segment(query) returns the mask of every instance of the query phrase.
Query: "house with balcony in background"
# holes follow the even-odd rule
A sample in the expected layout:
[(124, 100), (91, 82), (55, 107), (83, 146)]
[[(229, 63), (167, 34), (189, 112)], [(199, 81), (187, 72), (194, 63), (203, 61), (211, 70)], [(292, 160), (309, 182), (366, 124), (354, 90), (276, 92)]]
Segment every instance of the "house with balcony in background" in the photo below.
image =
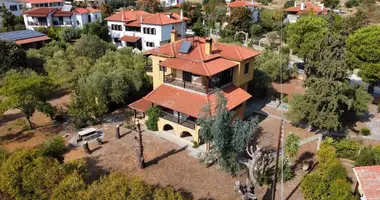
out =
[(259, 15), (259, 5), (254, 3), (254, 1), (236, 0), (236, 1), (229, 3), (227, 3), (227, 11), (226, 15), (229, 16), (231, 15), (231, 10), (238, 7), (245, 7), (251, 10), (253, 15), (253, 23), (256, 23), (258, 21)]
[(61, 8), (65, 5), (65, 1), (63, 0), (19, 0), (22, 1), (25, 6), (24, 7), (28, 9), (43, 7), (60, 8)]
[(186, 32), (187, 27), (186, 22), (188, 19), (181, 14), (173, 13), (157, 13), (153, 14), (140, 10), (124, 10), (113, 15), (105, 19), (109, 30), (109, 34), (114, 44), (120, 47), (129, 46), (137, 48), (141, 50), (149, 50), (170, 42), (170, 32), (175, 29), (179, 37), (184, 37)]
[(34, 30), (35, 28), (42, 27), (48, 27), (52, 26), (65, 27), (82, 28), (85, 24), (97, 21), (101, 22), (102, 18), (101, 15), (101, 11), (96, 9), (90, 8), (82, 8), (68, 9), (64, 10), (64, 8), (59, 8), (44, 7), (40, 8), (34, 8), (24, 12), (23, 14), (25, 26), (28, 29)]
[[(23, 4), (21, 0), (2, 0), (4, 1), (0, 1), (0, 7), (2, 7), (4, 5), (6, 9), (8, 9), (13, 15), (17, 16), (21, 16), (22, 12)], [(0, 13), (0, 28), (2, 25), (2, 17), (3, 13), (1, 11)]]
[(296, 23), (297, 19), (303, 15), (306, 15), (310, 13), (314, 13), (316, 15), (323, 15), (327, 14), (328, 10), (329, 9), (325, 7), (323, 3), (315, 2), (309, 2), (305, 3), (303, 2), (299, 4), (295, 1), (293, 7), (286, 8), (285, 11), (287, 15), (286, 21), (287, 21), (290, 23)]
[(209, 105), (211, 114), (215, 114), (215, 108), (217, 100), (217, 95), (219, 90), (227, 99), (227, 109), (235, 112), (235, 117), (239, 117), (243, 118), (247, 100), (252, 97), (247, 91), (248, 84), (253, 80), (254, 60), (260, 53), (257, 51), (238, 45), (213, 42), (212, 38), (192, 37), (177, 40), (177, 35), (175, 29), (170, 33), (171, 43), (163, 45), (158, 48), (147, 51), (146, 55), (151, 56), (152, 60), (153, 90), (141, 99), (128, 106), (136, 111), (144, 113), (152, 106), (159, 106), (161, 110), (158, 126), (159, 131), (164, 131), (171, 130), (179, 137), (187, 137), (188, 139), (200, 143), (199, 133), (200, 127), (197, 123), (197, 119), (202, 112), (204, 107)]

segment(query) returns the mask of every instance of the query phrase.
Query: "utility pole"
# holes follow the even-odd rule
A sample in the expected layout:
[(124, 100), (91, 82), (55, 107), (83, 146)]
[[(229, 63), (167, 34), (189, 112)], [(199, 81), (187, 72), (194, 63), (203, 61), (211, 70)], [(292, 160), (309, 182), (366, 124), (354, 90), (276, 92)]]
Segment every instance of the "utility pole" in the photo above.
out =
[(138, 167), (139, 169), (143, 169), (145, 166), (144, 158), (143, 155), (143, 151), (142, 138), (141, 129), (140, 125), (139, 120), (137, 120), (136, 125), (138, 133), (138, 137), (135, 137), (135, 139), (138, 143), (138, 148), (136, 150), (138, 162)]
[(275, 170), (274, 179), (272, 185), (272, 196), (271, 200), (275, 200), (276, 186), (277, 180), (278, 168), (280, 153), (281, 143), (283, 132), (283, 119), (281, 119), (281, 123), (280, 125), (278, 141), (276, 157), (276, 161)]

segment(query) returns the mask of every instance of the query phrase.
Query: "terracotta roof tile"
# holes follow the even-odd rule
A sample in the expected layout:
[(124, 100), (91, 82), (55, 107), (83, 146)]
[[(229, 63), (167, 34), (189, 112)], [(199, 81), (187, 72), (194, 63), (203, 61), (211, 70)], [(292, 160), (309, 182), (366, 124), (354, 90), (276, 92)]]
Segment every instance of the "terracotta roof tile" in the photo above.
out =
[(180, 15), (176, 13), (156, 13), (144, 19), (143, 18), (142, 24), (146, 24), (161, 25), (172, 24), (177, 23), (188, 20), (188, 18), (184, 17), (183, 16), (183, 20), (180, 19)]
[(309, 12), (319, 13), (324, 12), (322, 13), (327, 13), (328, 9), (329, 8), (324, 7), (322, 11), (322, 9), (321, 5), (313, 3), (314, 2), (307, 2), (306, 4), (305, 2), (305, 6), (304, 10), (301, 10), (301, 5), (298, 5), (294, 7), (290, 7), (286, 9), (285, 10), (285, 11), (290, 12), (294, 12), (298, 14), (303, 14)]
[(380, 165), (376, 165), (378, 166), (367, 166), (357, 167), (353, 168), (356, 177), (363, 191), (363, 193), (367, 200), (379, 200), (380, 198)]
[(15, 41), (15, 43), (20, 45), (25, 44), (36, 42), (50, 40), (50, 38), (46, 36), (39, 36), (41, 37), (37, 37), (25, 39)]
[(189, 60), (178, 58), (168, 58), (160, 63), (161, 66), (163, 66), (184, 71), (190, 72), (195, 74), (207, 76), (211, 76), (230, 68), (237, 66), (237, 64), (231, 61), (221, 58), (217, 58), (206, 62)]
[[(205, 50), (205, 38), (199, 37), (191, 37), (193, 38), (188, 38), (164, 45), (146, 52), (148, 54), (156, 55), (166, 57), (173, 57), (180, 58), (197, 61), (205, 61), (214, 59), (220, 57), (231, 60), (240, 61), (253, 57), (257, 56), (261, 53), (258, 51), (237, 45), (233, 44), (225, 44), (212, 41), (212, 51), (211, 55), (207, 55), (204, 50)], [(183, 41), (188, 41), (192, 42), (192, 46), (189, 53), (182, 53), (178, 52), (179, 49)]]
[[(209, 95), (199, 93), (172, 86), (167, 84), (163, 84), (144, 97), (144, 100), (148, 101), (153, 103), (188, 115), (197, 118), (201, 112), (203, 107), (209, 104), (212, 110), (215, 110), (217, 96), (215, 92)], [(234, 108), (249, 99), (252, 96), (242, 89), (231, 84), (224, 87), (221, 91), (227, 99), (227, 109), (230, 110)]]
[(95, 9), (90, 7), (88, 8), (76, 8), (71, 12), (75, 13), (80, 14), (92, 13), (97, 12), (101, 12), (101, 10)]
[(257, 6), (253, 3), (249, 1), (239, 0), (232, 2), (227, 5), (227, 6), (232, 8), (239, 7), (245, 7), (252, 6), (256, 7)]
[(131, 42), (133, 43), (136, 42), (140, 39), (142, 38), (140, 37), (138, 37), (125, 35), (119, 39), (122, 41)]
[(149, 16), (152, 15), (152, 14), (142, 10), (126, 10), (119, 12), (104, 19), (107, 21), (118, 21), (122, 22), (123, 20), (123, 14), (124, 16), (124, 20), (125, 22), (130, 21), (140, 20), (140, 16), (142, 16), (144, 18)]
[(152, 102), (146, 100), (142, 98), (143, 99), (140, 99), (128, 105), (130, 107), (133, 109), (134, 109), (141, 112), (145, 112), (152, 106)]
[(56, 11), (57, 9), (58, 8), (43, 7), (41, 8), (34, 8), (26, 11), (22, 14), (26, 14), (30, 16), (37, 17), (45, 17), (49, 15), (51, 13)]
[(73, 15), (73, 12), (67, 11), (62, 11), (62, 9), (58, 9), (58, 10), (54, 12), (52, 16), (57, 17), (69, 17)]

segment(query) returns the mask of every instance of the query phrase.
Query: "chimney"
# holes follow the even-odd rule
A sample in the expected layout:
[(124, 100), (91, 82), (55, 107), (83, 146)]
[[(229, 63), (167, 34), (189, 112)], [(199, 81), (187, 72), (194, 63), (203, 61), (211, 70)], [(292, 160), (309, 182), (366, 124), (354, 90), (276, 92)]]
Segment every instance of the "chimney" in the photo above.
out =
[(321, 8), (321, 11), (325, 10), (324, 9), (324, 3), (322, 3), (320, 4)]
[(297, 2), (295, 0), (294, 2), (294, 7), (298, 6), (297, 5)]
[(140, 22), (144, 21), (143, 20), (143, 18), (140, 14)]
[(252, 0), (251, 3), (254, 4), (254, 0)]
[(205, 39), (205, 51), (206, 55), (211, 55), (212, 51), (212, 38), (208, 37), (206, 38)]
[(180, 19), (182, 22), (183, 18), (183, 10), (181, 8), (180, 13)]
[(301, 4), (301, 10), (304, 10), (305, 9), (305, 5), (303, 1)]
[(170, 42), (172, 43), (176, 41), (177, 39), (177, 32), (174, 28), (171, 32), (170, 37)]

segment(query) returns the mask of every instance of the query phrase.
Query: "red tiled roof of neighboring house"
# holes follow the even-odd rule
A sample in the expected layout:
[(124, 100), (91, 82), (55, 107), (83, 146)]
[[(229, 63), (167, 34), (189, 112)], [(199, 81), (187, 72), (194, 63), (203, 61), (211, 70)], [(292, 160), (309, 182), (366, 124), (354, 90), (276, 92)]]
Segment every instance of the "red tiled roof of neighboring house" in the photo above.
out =
[(73, 13), (82, 14), (97, 12), (101, 12), (101, 10), (95, 9), (90, 7), (88, 8), (76, 8), (72, 11)]
[(135, 43), (136, 42), (140, 39), (142, 38), (140, 37), (138, 37), (125, 35), (119, 39), (122, 41), (123, 41)]
[(152, 14), (142, 10), (126, 10), (119, 12), (104, 19), (107, 21), (118, 21), (122, 22), (123, 20), (123, 14), (124, 16), (124, 20), (125, 22), (132, 21), (140, 20), (140, 16), (144, 17), (143, 18), (143, 19), (148, 16), (152, 15)]
[(21, 0), (22, 2), (34, 4), (41, 3), (51, 3), (64, 2), (64, 0)]
[[(191, 37), (193, 38), (188, 38), (176, 41), (176, 42), (163, 45), (157, 48), (147, 51), (146, 54), (148, 54), (166, 57), (188, 59), (186, 60), (202, 61), (206, 61), (221, 57), (226, 59), (238, 61), (242, 61), (259, 55), (261, 52), (238, 45), (232, 44), (227, 44), (215, 42), (212, 42), (212, 51), (210, 55), (205, 54), (205, 38), (199, 37)], [(188, 53), (180, 53), (179, 49), (183, 41), (188, 41), (192, 42), (192, 47)]]
[(176, 13), (156, 13), (144, 19), (143, 18), (142, 24), (162, 25), (178, 23), (189, 19), (185, 17), (183, 17), (183, 20), (181, 20), (180, 15)]
[(52, 16), (57, 17), (71, 17), (73, 14), (73, 12), (67, 11), (62, 11), (61, 7), (59, 10), (58, 8), (58, 10), (54, 12)]
[(152, 105), (152, 102), (150, 102), (142, 98), (143, 99), (140, 99), (128, 105), (129, 107), (138, 111), (143, 112), (147, 111)]
[(206, 62), (192, 60), (188, 60), (179, 58), (168, 58), (160, 63), (161, 66), (163, 66), (184, 71), (191, 72), (195, 74), (207, 76), (211, 76), (230, 68), (237, 66), (237, 63), (232, 62), (232, 61), (221, 58), (217, 58)]
[(45, 17), (49, 15), (51, 13), (56, 11), (57, 9), (58, 8), (43, 7), (39, 8), (35, 8), (28, 10), (22, 13), (25, 14), (26, 14), (30, 16), (37, 17)]
[(378, 166), (370, 166), (354, 167), (353, 169), (356, 177), (362, 189), (362, 191), (366, 199), (367, 200), (379, 200), (380, 198), (380, 165), (376, 165)]
[(52, 39), (46, 36), (39, 36), (41, 37), (37, 37), (25, 39), (15, 41), (15, 43), (20, 45), (25, 44), (36, 42), (49, 40)]
[(308, 12), (321, 13), (321, 12), (326, 13), (328, 9), (325, 6), (322, 11), (322, 6), (318, 4), (312, 2), (308, 2), (304, 4), (305, 6), (304, 10), (301, 10), (301, 5), (298, 5), (294, 7), (290, 7), (285, 9), (285, 11), (299, 14), (303, 14)]
[[(163, 84), (151, 92), (142, 99), (153, 103), (157, 105), (177, 111), (188, 115), (197, 118), (202, 111), (204, 106), (210, 105), (211, 109), (214, 114), (216, 104), (217, 96), (215, 92), (209, 95), (199, 93), (187, 90), (164, 84)], [(229, 85), (224, 87), (221, 90), (221, 91), (227, 99), (227, 109), (230, 110), (241, 104), (247, 100), (252, 96), (242, 89), (232, 84)]]
[(250, 1), (241, 0), (237, 0), (237, 1), (232, 2), (228, 4), (227, 5), (227, 6), (232, 8), (239, 7), (247, 7), (252, 6), (257, 7), (259, 6), (255, 4)]

